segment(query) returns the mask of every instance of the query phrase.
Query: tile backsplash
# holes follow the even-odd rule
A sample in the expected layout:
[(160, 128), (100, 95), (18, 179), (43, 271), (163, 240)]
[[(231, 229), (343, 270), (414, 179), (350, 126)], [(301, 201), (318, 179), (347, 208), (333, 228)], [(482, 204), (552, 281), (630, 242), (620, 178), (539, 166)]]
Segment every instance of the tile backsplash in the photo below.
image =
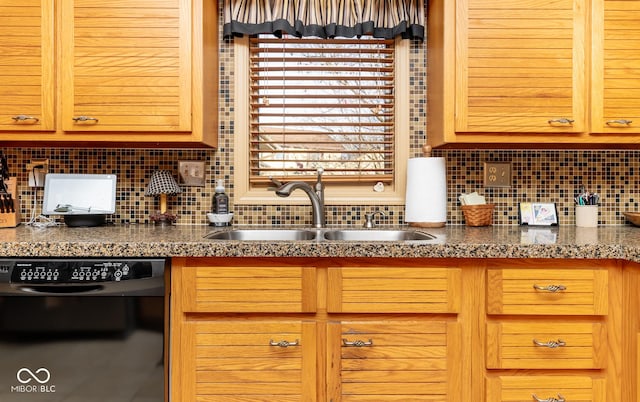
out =
[[(43, 189), (35, 190), (27, 186), (26, 163), (32, 159), (49, 158), (51, 173), (109, 173), (118, 175), (116, 213), (111, 220), (116, 223), (149, 223), (148, 215), (158, 208), (158, 199), (144, 196), (145, 186), (154, 169), (169, 169), (177, 176), (178, 160), (195, 160), (206, 161), (206, 183), (204, 187), (183, 187), (183, 194), (168, 197), (169, 211), (178, 214), (177, 224), (208, 224), (205, 213), (209, 212), (216, 179), (225, 179), (235, 223), (258, 225), (281, 224), (311, 224), (311, 206), (233, 205), (233, 171), (233, 146), (234, 125), (233, 48), (232, 42), (221, 42), (219, 52), (219, 146), (218, 150), (190, 149), (122, 149), (14, 148), (0, 143), (0, 149), (7, 155), (12, 175), (18, 176), (23, 222), (41, 211)], [(433, 155), (447, 158), (448, 192), (448, 224), (463, 224), (464, 220), (457, 198), (460, 193), (477, 191), (486, 196), (489, 202), (496, 204), (494, 224), (516, 226), (518, 203), (525, 201), (556, 202), (561, 225), (575, 223), (573, 201), (575, 191), (582, 185), (601, 195), (600, 224), (621, 225), (626, 221), (621, 212), (639, 210), (640, 194), (639, 181), (640, 150), (435, 150)], [(411, 156), (419, 156), (425, 139), (427, 121), (426, 114), (426, 73), (426, 43), (413, 42), (411, 48), (410, 132)], [(378, 207), (388, 213), (380, 225), (396, 225), (404, 222), (404, 206), (339, 205), (326, 208), (328, 225), (347, 224), (361, 225), (365, 214)], [(483, 164), (487, 161), (507, 161), (512, 163), (513, 185), (509, 188), (483, 188)]]
[[(622, 225), (625, 221), (622, 211), (640, 211), (640, 151), (590, 151), (478, 150), (435, 150), (436, 156), (444, 156), (447, 161), (448, 191), (448, 224), (463, 224), (464, 220), (457, 199), (459, 193), (477, 191), (486, 196), (488, 201), (497, 204), (493, 224), (516, 225), (518, 203), (526, 201), (556, 202), (561, 224), (575, 224), (573, 198), (576, 190), (582, 185), (601, 195), (599, 224)], [(228, 160), (220, 159), (221, 154), (231, 159), (229, 153), (210, 150), (190, 150), (48, 149), (4, 148), (3, 152), (7, 155), (11, 171), (18, 179), (23, 221), (28, 221), (32, 215), (35, 195), (35, 213), (40, 214), (43, 193), (42, 189), (35, 190), (27, 186), (26, 163), (32, 159), (49, 158), (51, 173), (109, 173), (118, 175), (117, 196), (117, 211), (112, 221), (116, 223), (147, 223), (149, 214), (158, 208), (158, 200), (144, 195), (145, 186), (154, 169), (169, 169), (177, 175), (177, 160), (203, 160), (206, 165), (206, 187), (183, 187), (183, 193), (168, 199), (170, 211), (178, 214), (178, 224), (206, 224), (216, 178), (225, 178), (236, 223), (258, 225), (283, 224), (310, 224), (311, 206), (233, 205), (232, 170)], [(328, 225), (362, 224), (364, 214), (378, 207), (389, 215), (380, 224), (394, 225), (401, 224), (404, 218), (404, 206), (363, 206), (342, 205), (326, 207)], [(483, 165), (484, 161), (509, 161), (513, 167), (513, 185), (509, 188), (483, 188)]]

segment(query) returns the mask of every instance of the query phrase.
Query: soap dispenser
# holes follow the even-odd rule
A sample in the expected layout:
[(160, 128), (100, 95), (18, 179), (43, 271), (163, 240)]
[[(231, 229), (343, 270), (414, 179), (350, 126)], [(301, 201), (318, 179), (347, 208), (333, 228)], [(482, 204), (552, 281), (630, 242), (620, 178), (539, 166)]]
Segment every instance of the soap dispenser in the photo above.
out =
[(215, 189), (215, 193), (213, 197), (212, 204), (212, 212), (215, 214), (229, 214), (229, 199), (225, 192), (224, 179), (218, 179)]

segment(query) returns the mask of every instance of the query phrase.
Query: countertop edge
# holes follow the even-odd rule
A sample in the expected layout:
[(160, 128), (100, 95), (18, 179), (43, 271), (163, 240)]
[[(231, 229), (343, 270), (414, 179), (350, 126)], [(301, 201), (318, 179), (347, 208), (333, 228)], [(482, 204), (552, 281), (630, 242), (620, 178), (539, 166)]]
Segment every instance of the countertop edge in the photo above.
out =
[(360, 257), (383, 258), (557, 258), (580, 259), (617, 259), (640, 262), (640, 229), (630, 226), (617, 226), (583, 229), (568, 226), (550, 229), (536, 229), (508, 226), (497, 226), (481, 228), (472, 228), (457, 226), (425, 230), (436, 234), (440, 241), (434, 242), (410, 241), (404, 242), (287, 241), (270, 242), (258, 241), (214, 241), (205, 239), (204, 235), (215, 229), (207, 226), (177, 226), (166, 228), (159, 228), (148, 225), (124, 225), (95, 228), (36, 228), (24, 226), (0, 230), (0, 257), (232, 257)]

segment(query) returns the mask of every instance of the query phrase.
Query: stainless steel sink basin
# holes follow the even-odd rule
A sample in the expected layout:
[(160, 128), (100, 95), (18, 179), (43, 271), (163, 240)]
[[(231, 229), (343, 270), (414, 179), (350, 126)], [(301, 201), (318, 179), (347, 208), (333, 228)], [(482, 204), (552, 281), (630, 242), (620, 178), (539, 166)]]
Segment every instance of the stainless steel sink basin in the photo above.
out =
[(235, 229), (237, 230), (221, 231), (212, 232), (204, 236), (206, 239), (217, 240), (228, 240), (251, 241), (289, 241), (312, 240), (316, 239), (316, 232), (310, 230), (296, 229), (276, 229), (272, 230), (262, 229)]
[(374, 229), (365, 230), (345, 229), (343, 230), (329, 230), (324, 233), (324, 238), (327, 240), (338, 241), (399, 241), (422, 240), (433, 240), (437, 237), (424, 232), (409, 230), (394, 230)]
[(399, 242), (406, 241), (428, 241), (435, 240), (436, 236), (417, 230), (364, 229), (248, 229), (223, 229), (208, 233), (204, 237), (211, 240), (264, 241), (268, 242), (281, 241), (302, 241), (306, 240), (327, 241), (356, 241), (369, 242), (386, 241), (390, 242), (395, 241)]

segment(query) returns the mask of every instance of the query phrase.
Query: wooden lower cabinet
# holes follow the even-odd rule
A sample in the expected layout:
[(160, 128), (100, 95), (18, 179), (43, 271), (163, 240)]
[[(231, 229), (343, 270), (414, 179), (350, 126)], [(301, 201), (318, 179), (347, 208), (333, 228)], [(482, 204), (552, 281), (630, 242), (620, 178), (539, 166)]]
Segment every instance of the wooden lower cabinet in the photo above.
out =
[(607, 337), (605, 327), (600, 323), (588, 323), (545, 320), (544, 322), (520, 321), (491, 322), (487, 324), (487, 342), (486, 367), (492, 369), (504, 368), (513, 369), (546, 369), (552, 367), (556, 369), (570, 369), (574, 368), (587, 369), (599, 369), (606, 368), (607, 362)]
[(640, 375), (640, 264), (626, 265), (618, 260), (497, 259), (243, 258), (173, 258), (171, 279), (170, 383), (171, 402), (472, 402), (537, 402), (640, 402), (637, 386)]
[(482, 316), (485, 323), (485, 334), (484, 338), (486, 387), (485, 392), (487, 402), (534, 401), (584, 401), (601, 402), (630, 401), (623, 388), (621, 379), (625, 375), (621, 358), (623, 325), (622, 314), (622, 268), (619, 263), (607, 261), (544, 260), (489, 261), (486, 273), (486, 314)]
[(504, 375), (488, 377), (486, 381), (486, 402), (508, 402), (537, 401), (557, 402), (562, 401), (606, 401), (605, 382), (604, 378), (597, 378), (581, 375), (545, 375), (513, 376)]
[(387, 320), (328, 322), (327, 338), (329, 361), (328, 386), (328, 400), (347, 402), (400, 401), (406, 402), (419, 401), (460, 401), (460, 349), (461, 335), (459, 323), (442, 320)]
[(262, 320), (257, 318), (250, 321), (239, 319), (195, 320), (183, 323), (182, 328), (182, 341), (184, 346), (181, 351), (182, 370), (178, 375), (180, 387), (174, 392), (174, 400), (187, 401), (207, 401), (230, 402), (250, 401), (273, 402), (315, 401), (316, 385), (316, 322), (297, 320)]

